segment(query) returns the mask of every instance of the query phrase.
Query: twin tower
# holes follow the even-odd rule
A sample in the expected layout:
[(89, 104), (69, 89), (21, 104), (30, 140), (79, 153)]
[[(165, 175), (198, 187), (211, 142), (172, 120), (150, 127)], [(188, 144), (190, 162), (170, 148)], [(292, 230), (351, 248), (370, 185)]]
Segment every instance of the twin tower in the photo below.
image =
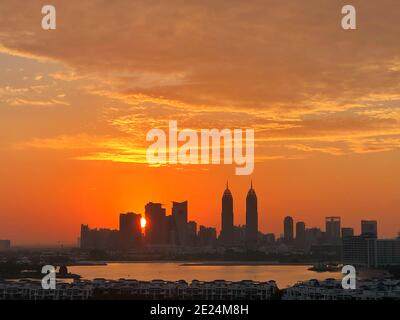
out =
[[(237, 244), (237, 239), (235, 239), (235, 234), (233, 207), (233, 198), (227, 183), (222, 199), (222, 226), (221, 230), (220, 239), (223, 245), (228, 246)], [(251, 182), (251, 186), (247, 194), (246, 201), (246, 215), (245, 238), (246, 245), (256, 245), (258, 238), (258, 222), (257, 201), (257, 197), (254, 189)]]

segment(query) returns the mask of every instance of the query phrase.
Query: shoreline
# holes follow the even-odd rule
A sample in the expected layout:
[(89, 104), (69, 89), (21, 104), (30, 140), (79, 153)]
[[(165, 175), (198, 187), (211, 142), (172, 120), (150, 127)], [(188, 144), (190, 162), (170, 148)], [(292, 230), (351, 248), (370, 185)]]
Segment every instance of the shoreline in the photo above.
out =
[(130, 264), (141, 263), (174, 263), (178, 264), (182, 266), (313, 266), (313, 262), (288, 262), (266, 261), (208, 261), (200, 262), (202, 261), (178, 260), (150, 260), (152, 261), (144, 260), (136, 260), (130, 261), (125, 260), (121, 261), (86, 261), (82, 263), (77, 263), (67, 264), (67, 266), (75, 267), (80, 266), (105, 266), (111, 264), (125, 264), (132, 263)]

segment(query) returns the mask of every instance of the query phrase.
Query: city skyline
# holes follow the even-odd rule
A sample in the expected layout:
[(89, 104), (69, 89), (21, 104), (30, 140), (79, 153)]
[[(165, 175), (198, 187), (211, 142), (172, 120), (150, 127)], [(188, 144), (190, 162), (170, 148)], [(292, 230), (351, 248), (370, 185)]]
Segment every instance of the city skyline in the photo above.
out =
[[(234, 199), (235, 224), (246, 224), (246, 198), (251, 178), (257, 190), (258, 225), (261, 231), (279, 234), (284, 216), (301, 217), (312, 225), (322, 227), (324, 216), (340, 216), (350, 225), (358, 226), (357, 220), (379, 218), (380, 235), (390, 238), (396, 236), (400, 226), (400, 166), (400, 77), (398, 0), (383, 0), (380, 5), (360, 0), (353, 0), (359, 18), (357, 30), (344, 30), (341, 25), (343, 1), (320, 0), (298, 1), (256, 1), (250, 5), (240, 0), (224, 1), (125, 1), (121, 4), (96, 0), (68, 1), (56, 0), (52, 2), (57, 12), (57, 29), (43, 30), (41, 22), (43, 1), (32, 0), (22, 4), (14, 0), (1, 0), (0, 8), (0, 238), (11, 239), (17, 245), (74, 243), (80, 221), (113, 229), (118, 225), (113, 213), (130, 211), (143, 213), (143, 205), (149, 201), (167, 203), (167, 212), (171, 209), (170, 199), (189, 202), (191, 218), (204, 225), (220, 228), (220, 183), (228, 178)], [(169, 132), (170, 121), (176, 121), (180, 134), (185, 127), (198, 133), (203, 129), (254, 130), (254, 170), (252, 176), (235, 176), (236, 164), (180, 164), (150, 165), (145, 155), (150, 143), (146, 139), (147, 133), (154, 129)], [(198, 158), (202, 144), (198, 142), (192, 151), (194, 159)]]
[[(277, 241), (290, 246), (294, 246), (303, 250), (309, 250), (312, 245), (324, 244), (334, 246), (341, 245), (343, 240), (357, 238), (354, 226), (343, 224), (340, 216), (333, 216), (325, 217), (325, 229), (310, 225), (301, 219), (296, 222), (291, 216), (287, 216), (283, 219), (282, 232), (278, 237), (273, 233), (262, 233), (258, 228), (257, 198), (252, 180), (246, 198), (246, 225), (235, 224), (234, 213), (234, 199), (227, 183), (222, 195), (221, 208), (221, 230), (200, 224), (196, 221), (189, 219), (188, 201), (178, 202), (172, 200), (172, 209), (169, 215), (161, 203), (148, 202), (145, 206), (145, 215), (129, 212), (120, 214), (119, 228), (115, 230), (101, 227), (90, 228), (88, 224), (82, 224), (79, 243), (80, 248), (105, 248), (136, 249), (148, 246), (160, 246), (169, 245), (187, 247), (193, 247), (201, 245), (212, 247), (218, 246), (228, 248), (228, 247), (243, 246), (256, 249), (263, 243), (273, 244)], [(360, 220), (361, 229), (359, 235), (363, 238), (378, 239), (378, 220)]]
[[(216, 229), (217, 238), (221, 237), (224, 216), (232, 214), (231, 221), (227, 223), (231, 226), (231, 240), (227, 240), (226, 245), (233, 244), (233, 229), (237, 227), (243, 227), (247, 230), (246, 226), (249, 198), (250, 196), (250, 203), (255, 196), (255, 205), (249, 204), (254, 208), (249, 210), (254, 212), (256, 220), (268, 220), (269, 217), (260, 217), (257, 207), (257, 198), (255, 190), (253, 187), (253, 179), (251, 179), (249, 188), (244, 199), (245, 205), (244, 214), (235, 214), (235, 197), (229, 189), (229, 183), (227, 180), (225, 190), (222, 195), (222, 201), (220, 210), (218, 216), (220, 223), (216, 225), (208, 225), (205, 223), (200, 223), (194, 219), (190, 219), (189, 212), (189, 201), (187, 200), (180, 202), (174, 200), (169, 201), (172, 205), (170, 206), (166, 203), (154, 202), (150, 201), (144, 206), (144, 210), (140, 211), (125, 210), (126, 214), (131, 214), (140, 216), (137, 222), (144, 232), (143, 220), (145, 220), (148, 229), (150, 221), (146, 217), (147, 206), (152, 205), (160, 206), (158, 210), (161, 210), (166, 217), (173, 217), (177, 212), (185, 215), (186, 222), (194, 221), (197, 225), (197, 233), (201, 227)], [(307, 223), (306, 219), (300, 215), (283, 215), (277, 231), (270, 230), (267, 225), (259, 225), (257, 221), (253, 225), (252, 229), (264, 234), (273, 234), (278, 238), (289, 243), (297, 238), (298, 223), (303, 224), (305, 229), (318, 229), (324, 232), (328, 229), (327, 219), (339, 219), (339, 233), (342, 234), (344, 228), (347, 232), (351, 229), (352, 234), (363, 234), (363, 227), (372, 228), (369, 226), (365, 226), (364, 222), (367, 224), (371, 221), (376, 223), (377, 218), (362, 218), (355, 223), (340, 225), (341, 217), (339, 216), (331, 217), (322, 215), (320, 221), (315, 224)], [(93, 225), (89, 222), (84, 224), (99, 229), (119, 230), (116, 226)], [(287, 219), (291, 220), (289, 228), (291, 229), (291, 235), (289, 239), (286, 238), (286, 232)], [(385, 238), (394, 238), (400, 234), (398, 230), (391, 236), (387, 236), (383, 233), (380, 234)], [(57, 245), (73, 245), (76, 241), (64, 242), (57, 241)], [(38, 245), (49, 245), (54, 246), (56, 243), (42, 243)], [(16, 245), (37, 245), (34, 243), (21, 244), (17, 242)], [(224, 212), (224, 206), (226, 206), (226, 199), (228, 202), (228, 209)], [(125, 214), (121, 213), (120, 220)], [(121, 220), (118, 225), (121, 226)], [(240, 207), (240, 203), (236, 205)], [(181, 237), (181, 235), (176, 236)]]

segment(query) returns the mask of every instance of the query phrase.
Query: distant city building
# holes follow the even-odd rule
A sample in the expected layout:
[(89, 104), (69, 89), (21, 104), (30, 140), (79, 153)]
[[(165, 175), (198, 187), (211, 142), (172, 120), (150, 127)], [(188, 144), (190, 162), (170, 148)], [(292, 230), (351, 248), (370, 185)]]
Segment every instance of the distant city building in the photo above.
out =
[(306, 229), (306, 247), (309, 248), (313, 245), (321, 243), (323, 238), (323, 234), (319, 228), (315, 228), (314, 226), (314, 228), (310, 228)]
[(296, 223), (296, 244), (301, 247), (305, 245), (306, 241), (306, 230), (305, 223), (300, 221)]
[(237, 225), (239, 226), (234, 226), (233, 239), (233, 244), (238, 246), (242, 245), (246, 243), (246, 225)]
[(257, 202), (257, 198), (254, 188), (251, 182), (251, 186), (248, 192), (246, 199), (246, 235), (245, 233), (246, 239), (246, 245), (256, 245), (258, 238), (258, 219)]
[(361, 235), (367, 237), (377, 238), (378, 237), (377, 222), (376, 220), (362, 220), (361, 223)]
[(355, 236), (351, 237), (343, 238), (343, 263), (368, 267), (375, 267), (396, 265), (400, 265), (400, 239), (395, 239), (383, 240), (370, 237), (360, 236)]
[(186, 245), (187, 240), (188, 208), (188, 203), (189, 202), (186, 201), (182, 202), (173, 202), (172, 209), (172, 214), (174, 221), (176, 229), (177, 235), (178, 244), (184, 246)]
[(120, 239), (120, 234), (118, 230), (104, 229), (90, 229), (88, 225), (81, 225), (81, 237), (80, 235), (81, 243), (81, 249), (115, 249), (119, 247)]
[(387, 279), (357, 280), (357, 287), (353, 290), (344, 290), (340, 279), (328, 279), (320, 281), (315, 279), (310, 280), (299, 282), (292, 286), (283, 290), (282, 300), (329, 300), (327, 301), (340, 300), (342, 301), (347, 300), (398, 300), (400, 297), (400, 280)]
[(187, 235), (187, 239), (186, 241), (188, 246), (195, 246), (197, 243), (197, 223), (194, 221), (189, 221), (187, 224), (187, 232), (186, 230)]
[(275, 244), (276, 240), (275, 238), (275, 234), (271, 233), (266, 233), (268, 234), (263, 235), (263, 242), (268, 245), (270, 245)]
[(353, 228), (345, 227), (341, 229), (341, 235), (342, 239), (347, 238), (345, 237), (350, 237), (354, 236), (354, 230)]
[(158, 203), (153, 203), (151, 202), (145, 205), (146, 232), (146, 240), (148, 244), (152, 245), (156, 245), (167, 244), (169, 236), (168, 220), (166, 217), (166, 210), (162, 206), (162, 204)]
[(201, 225), (199, 229), (198, 237), (199, 243), (200, 246), (207, 247), (211, 247), (215, 246), (216, 243), (217, 233), (215, 228), (207, 227)]
[(326, 217), (325, 220), (326, 227), (325, 231), (325, 235), (326, 239), (329, 243), (339, 243), (341, 238), (341, 218), (339, 217)]
[(294, 238), (293, 231), (293, 218), (290, 216), (288, 216), (284, 218), (284, 242), (287, 243), (292, 243)]
[(221, 243), (226, 246), (231, 246), (233, 243), (234, 216), (233, 209), (233, 198), (227, 183), (222, 199), (222, 214), (221, 212), (222, 224), (221, 233), (220, 235)]
[[(131, 279), (108, 280), (104, 279), (99, 279), (80, 281), (76, 281), (69, 283), (58, 282), (56, 290), (51, 290), (43, 289), (40, 281), (25, 279), (24, 280), (16, 281), (5, 280), (0, 282), (0, 300), (107, 300), (114, 299), (118, 300), (122, 299), (153, 300), (219, 300), (276, 300), (279, 296), (279, 289), (274, 281), (260, 282), (248, 280), (244, 280), (236, 282), (222, 280), (206, 281), (202, 281), (194, 280), (190, 283), (183, 280), (173, 281), (153, 280), (149, 281), (142, 281)], [(247, 305), (243, 307), (248, 311)]]
[(129, 212), (127, 213), (121, 213), (119, 222), (120, 242), (120, 248), (132, 248), (140, 246), (142, 238), (141, 219), (141, 215)]
[(0, 240), (0, 250), (6, 250), (11, 248), (11, 241), (9, 240)]

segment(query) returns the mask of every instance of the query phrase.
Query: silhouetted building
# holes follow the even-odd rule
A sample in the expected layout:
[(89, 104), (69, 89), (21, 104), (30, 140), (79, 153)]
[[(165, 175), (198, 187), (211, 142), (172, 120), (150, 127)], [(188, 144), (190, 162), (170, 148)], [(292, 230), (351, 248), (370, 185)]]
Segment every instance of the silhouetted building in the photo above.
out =
[(367, 237), (377, 238), (378, 237), (377, 222), (376, 220), (362, 220), (361, 223), (361, 235)]
[(197, 243), (197, 223), (194, 221), (189, 221), (186, 228), (187, 238), (186, 243), (187, 241), (187, 245), (191, 246), (195, 246)]
[(347, 238), (345, 237), (350, 237), (354, 236), (354, 229), (352, 228), (345, 227), (341, 229), (341, 233), (342, 239)]
[(246, 226), (244, 225), (237, 225), (239, 226), (234, 226), (233, 231), (233, 244), (237, 246), (240, 246), (246, 243)]
[(0, 240), (0, 250), (6, 250), (11, 248), (11, 241), (9, 240)]
[(327, 217), (326, 216), (325, 221), (326, 226), (325, 235), (327, 242), (332, 243), (340, 243), (341, 235), (341, 218), (339, 217)]
[(187, 241), (187, 235), (188, 213), (188, 203), (189, 202), (186, 201), (182, 202), (173, 202), (172, 211), (172, 215), (175, 223), (176, 229), (177, 234), (178, 244), (182, 246), (185, 246)]
[(310, 228), (306, 229), (306, 247), (309, 248), (313, 245), (315, 245), (321, 243), (323, 238), (323, 234), (319, 228)]
[(215, 246), (216, 242), (217, 233), (215, 228), (200, 226), (198, 236), (199, 241), (199, 245), (205, 247), (211, 247)]
[(296, 223), (296, 245), (300, 247), (301, 247), (305, 246), (306, 242), (306, 230), (305, 223), (300, 221)]
[(382, 240), (367, 236), (368, 237), (360, 236), (354, 236), (343, 239), (343, 263), (358, 266), (375, 267), (400, 265), (400, 240), (396, 239)]
[(222, 198), (222, 214), (221, 212), (222, 220), (222, 225), (220, 237), (222, 244), (226, 246), (231, 246), (233, 243), (233, 233), (234, 223), (233, 202), (233, 198), (231, 193), (228, 187), (228, 182)]
[(256, 245), (258, 238), (258, 219), (257, 202), (257, 198), (254, 188), (251, 182), (251, 186), (247, 194), (246, 201), (246, 245)]
[(169, 233), (171, 227), (166, 216), (166, 211), (160, 203), (155, 203), (149, 202), (145, 207), (146, 231), (146, 240), (148, 244), (153, 245), (163, 245), (168, 243)]
[(262, 236), (264, 244), (271, 245), (275, 244), (276, 240), (275, 238), (275, 234), (271, 233), (268, 233)]
[(117, 249), (119, 246), (120, 235), (118, 230), (104, 229), (106, 228), (100, 229), (90, 229), (88, 225), (81, 225), (81, 237), (80, 235), (81, 243), (81, 249)]
[(141, 221), (141, 215), (129, 212), (130, 213), (121, 213), (119, 222), (120, 242), (120, 247), (125, 249), (139, 247), (141, 243), (142, 238)]
[(293, 242), (293, 218), (290, 216), (288, 216), (284, 218), (284, 242), (288, 244)]

